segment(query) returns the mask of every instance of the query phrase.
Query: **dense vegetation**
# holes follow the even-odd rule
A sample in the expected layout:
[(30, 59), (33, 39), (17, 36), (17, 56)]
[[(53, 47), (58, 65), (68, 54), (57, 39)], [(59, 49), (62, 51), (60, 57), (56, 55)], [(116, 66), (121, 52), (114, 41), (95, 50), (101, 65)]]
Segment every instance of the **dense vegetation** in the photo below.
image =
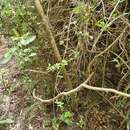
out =
[(0, 0), (0, 105), (0, 129), (11, 130), (86, 130), (130, 130), (130, 65), (130, 31), (129, 10), (129, 2), (125, 0)]

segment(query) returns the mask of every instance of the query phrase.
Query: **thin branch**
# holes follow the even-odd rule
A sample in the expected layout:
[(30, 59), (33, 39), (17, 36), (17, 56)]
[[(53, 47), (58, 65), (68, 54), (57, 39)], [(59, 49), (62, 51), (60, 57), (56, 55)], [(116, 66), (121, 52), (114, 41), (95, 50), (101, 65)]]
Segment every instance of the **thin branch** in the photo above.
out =
[(114, 89), (108, 88), (103, 88), (91, 86), (86, 84), (90, 79), (91, 78), (93, 74), (91, 74), (89, 78), (84, 82), (74, 89), (71, 90), (67, 92), (62, 92), (60, 93), (56, 96), (50, 99), (44, 100), (40, 98), (35, 95), (35, 88), (33, 92), (33, 97), (37, 100), (42, 102), (43, 103), (51, 103), (55, 101), (57, 99), (64, 96), (68, 96), (79, 91), (84, 88), (91, 90), (105, 92), (109, 92), (117, 94), (121, 96), (123, 96), (127, 98), (130, 98), (130, 94), (125, 93)]
[(112, 51), (110, 51), (111, 53), (118, 57), (121, 61), (128, 69), (130, 72), (130, 67), (124, 59), (120, 56), (119, 55)]
[[(120, 2), (120, 0), (118, 0), (118, 1), (115, 6), (110, 15), (108, 19), (108, 26), (107, 24), (108, 27), (117, 19), (121, 17), (122, 16), (120, 16), (115, 19), (111, 21), (110, 20), (112, 16)], [(96, 45), (101, 37), (104, 31), (104, 29), (101, 29), (101, 31), (95, 40), (91, 50), (92, 51), (95, 49)], [(103, 6), (103, 11), (104, 13), (104, 8), (103, 1), (101, 0), (101, 2)], [(105, 16), (105, 15), (104, 14), (104, 16)]]
[(109, 92), (117, 94), (121, 96), (123, 96), (129, 98), (130, 98), (130, 94), (119, 91), (114, 89), (108, 88), (103, 88), (91, 86), (83, 83), (84, 84), (81, 84), (84, 88), (96, 91)]
[(22, 71), (27, 72), (31, 72), (36, 73), (45, 74), (45, 75), (49, 73), (47, 71), (45, 72), (41, 70), (36, 70), (30, 69), (26, 69)]
[(113, 43), (111, 44), (103, 51), (98, 54), (92, 59), (87, 68), (87, 73), (90, 73), (91, 69), (91, 67), (94, 63), (94, 62), (97, 58), (101, 56), (110, 50), (119, 40), (123, 35), (124, 31), (125, 32), (127, 28), (126, 26), (123, 31), (121, 33), (115, 40), (116, 41), (111, 42)]

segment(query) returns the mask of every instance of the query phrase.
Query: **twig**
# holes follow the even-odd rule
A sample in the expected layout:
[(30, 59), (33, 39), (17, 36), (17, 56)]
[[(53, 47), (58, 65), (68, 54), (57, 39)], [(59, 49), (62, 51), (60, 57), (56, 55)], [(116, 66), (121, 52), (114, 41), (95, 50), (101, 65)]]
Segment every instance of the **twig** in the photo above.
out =
[(119, 58), (122, 62), (128, 69), (130, 72), (130, 67), (124, 59), (120, 56), (114, 52), (112, 51), (110, 51), (110, 52)]
[(121, 0), (118, 0), (115, 6), (110, 15), (108, 19), (109, 22), (113, 14), (117, 8), (117, 7), (119, 4)]
[[(118, 0), (116, 4), (109, 17), (108, 18), (108, 22), (107, 20), (108, 24), (107, 26), (109, 27), (113, 21), (116, 21), (114, 20), (110, 21), (111, 18), (116, 9), (120, 2), (120, 0)], [(97, 43), (101, 37), (104, 31), (104, 28), (102, 28), (99, 34), (95, 40), (91, 50), (92, 52), (94, 48), (95, 49)], [(101, 0), (103, 7), (103, 11), (104, 13), (104, 8), (103, 1)], [(118, 19), (117, 17), (116, 19)]]
[[(96, 48), (96, 45), (101, 37), (104, 31), (104, 28), (102, 28), (99, 34), (95, 40), (93, 45), (91, 51), (94, 51), (92, 50)], [(107, 23), (107, 28), (111, 26), (116, 20), (120, 18), (120, 19), (124, 16), (130, 14), (130, 13), (125, 13), (123, 14), (122, 14), (115, 18), (111, 21)], [(125, 22), (129, 27), (130, 25), (128, 22), (123, 19), (123, 23), (125, 21)]]

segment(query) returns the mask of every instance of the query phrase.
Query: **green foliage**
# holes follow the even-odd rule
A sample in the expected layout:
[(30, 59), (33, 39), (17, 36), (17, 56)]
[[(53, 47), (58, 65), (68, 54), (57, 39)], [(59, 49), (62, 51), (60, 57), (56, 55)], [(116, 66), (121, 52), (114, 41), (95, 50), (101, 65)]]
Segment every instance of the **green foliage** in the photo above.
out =
[(72, 12), (77, 16), (76, 18), (79, 23), (84, 23), (89, 21), (90, 15), (89, 17), (90, 13), (90, 10), (88, 6), (84, 3), (80, 2), (82, 3), (80, 3), (74, 8)]
[[(2, 2), (0, 0), (1, 4), (0, 2), (0, 8), (1, 22), (0, 20), (1, 29), (6, 31), (7, 32), (12, 35), (16, 35), (14, 34), (14, 30), (18, 31), (19, 36), (20, 35), (23, 35), (27, 33), (28, 32), (33, 32), (34, 30), (33, 28), (32, 30), (32, 25), (36, 19), (36, 14), (35, 16), (33, 12), (34, 8), (33, 6), (26, 7), (24, 4), (20, 4), (20, 1), (18, 0), (18, 4), (17, 1), (11, 0), (2, 0)], [(12, 22), (7, 22), (10, 21)]]
[(78, 121), (77, 124), (80, 128), (84, 128), (85, 127), (85, 123), (84, 118), (85, 117), (81, 116), (80, 117), (79, 123)]
[(60, 118), (59, 118), (61, 122), (65, 123), (66, 125), (70, 125), (74, 122), (72, 122), (73, 113), (69, 112), (71, 111), (65, 111), (67, 112), (63, 112), (60, 116)]
[(1, 11), (1, 16), (3, 16), (10, 17), (12, 13), (11, 3), (10, 5), (9, 3), (4, 7), (3, 11), (1, 6), (2, 13)]
[(108, 27), (108, 23), (103, 19), (101, 19), (97, 21), (95, 25), (100, 28), (104, 31), (106, 31)]
[(8, 118), (4, 119), (0, 119), (0, 129), (3, 130), (7, 130), (7, 126), (10, 124), (14, 123), (14, 121), (12, 119)]
[(115, 106), (119, 109), (120, 109), (124, 108), (127, 104), (128, 103), (128, 99), (124, 97), (119, 97), (119, 98), (116, 102)]
[(76, 14), (82, 14), (86, 13), (86, 7), (85, 3), (79, 3), (78, 6), (73, 9), (73, 12)]
[(9, 118), (5, 119), (0, 119), (0, 125), (8, 124), (12, 124), (14, 121), (11, 119), (7, 119)]
[(28, 45), (33, 42), (36, 38), (36, 36), (34, 35), (29, 35), (28, 33), (26, 34), (21, 37), (16, 38), (18, 41), (19, 39), (18, 45), (20, 46), (21, 45), (25, 46)]
[(49, 64), (47, 70), (49, 72), (53, 72), (59, 70), (68, 65), (68, 61), (64, 60), (62, 60), (61, 63), (57, 63), (52, 65), (53, 64)]
[(59, 101), (56, 101), (55, 104), (56, 104), (59, 109), (60, 107), (61, 114), (58, 115), (58, 117), (54, 117), (52, 121), (52, 126), (53, 130), (59, 130), (59, 125), (62, 123), (68, 126), (72, 125), (73, 123), (73, 113), (69, 111), (65, 111), (64, 103)]
[(49, 62), (47, 69), (48, 72), (60, 71), (60, 70), (69, 65), (69, 63), (70, 63), (75, 60), (79, 57), (79, 52), (77, 51), (72, 50), (72, 54), (71, 55), (68, 59), (69, 60), (63, 60), (59, 63), (51, 64)]
[[(63, 110), (64, 106), (63, 108), (63, 103), (61, 102), (57, 102), (58, 105), (56, 106), (59, 106), (61, 108), (62, 112), (58, 117), (54, 117), (52, 121), (52, 126), (53, 130), (59, 130), (59, 127), (61, 123), (63, 123), (67, 126), (74, 125), (73, 117), (73, 113), (69, 111), (65, 111)], [(82, 129), (84, 128), (86, 124), (85, 123), (84, 117), (82, 116), (80, 116), (80, 118), (78, 122), (75, 124), (78, 126)]]
[(36, 36), (31, 35), (27, 34), (21, 37), (17, 37), (13, 38), (13, 41), (16, 43), (14, 47), (10, 48), (8, 52), (6, 53), (2, 59), (0, 59), (0, 64), (5, 64), (11, 60), (13, 56), (15, 56), (17, 60), (17, 62), (19, 66), (19, 67), (23, 67), (25, 64), (29, 62), (29, 63), (32, 62), (33, 57), (37, 56), (36, 55), (35, 48), (31, 47), (30, 48), (26, 47), (28, 45), (33, 42), (36, 38)]
[(72, 122), (73, 118), (73, 113), (72, 113), (69, 111), (65, 111), (61, 113), (57, 118), (55, 116), (52, 120), (52, 129), (55, 130), (59, 130), (59, 125), (62, 123), (66, 124), (67, 126), (72, 125), (73, 121)]
[(113, 18), (111, 19), (116, 19), (118, 16), (119, 15), (115, 12), (114, 12), (111, 17)]
[(12, 48), (6, 53), (5, 54), (0, 60), (0, 65), (6, 64), (7, 63), (11, 60), (15, 53), (17, 49), (18, 48), (13, 47), (15, 48)]
[(19, 47), (15, 54), (15, 55), (17, 59), (17, 63), (19, 67), (19, 68), (23, 68), (24, 67), (28, 65), (26, 64), (32, 63), (33, 59), (36, 55), (35, 48), (27, 48), (23, 49), (22, 47)]
[(62, 112), (64, 109), (64, 103), (59, 101), (57, 101), (54, 103), (58, 106), (57, 107), (61, 109)]

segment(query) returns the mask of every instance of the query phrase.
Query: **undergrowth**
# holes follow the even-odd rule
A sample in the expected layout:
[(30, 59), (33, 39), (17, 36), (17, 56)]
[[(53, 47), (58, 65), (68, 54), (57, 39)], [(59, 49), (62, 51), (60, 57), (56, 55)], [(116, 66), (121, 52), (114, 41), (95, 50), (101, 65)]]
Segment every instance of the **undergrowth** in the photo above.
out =
[[(57, 61), (55, 53), (50, 45), (50, 41), (48, 41), (48, 36), (44, 27), (43, 29), (43, 23), (36, 9), (33, 1), (15, 0), (1, 0), (0, 7), (0, 34), (9, 39), (9, 50), (0, 61), (0, 65), (5, 65), (13, 59), (15, 61), (19, 75), (16, 84), (10, 87), (9, 94), (17, 91), (24, 92), (29, 103), (26, 103), (25, 108), (26, 117), (25, 121), (27, 126), (31, 128), (37, 124), (42, 129), (48, 128), (53, 130), (72, 129), (82, 129), (86, 130), (107, 129), (130, 130), (129, 107), (130, 109), (128, 98), (109, 93), (93, 92), (90, 90), (82, 90), (76, 94), (74, 98), (70, 96), (61, 98), (51, 104), (44, 105), (38, 101), (34, 99), (32, 95), (33, 89), (36, 89), (36, 92), (39, 97), (45, 99), (49, 99), (64, 91), (69, 91), (70, 88), (67, 83), (63, 72), (65, 71), (72, 84), (72, 88), (75, 88), (87, 79), (91, 73), (94, 73), (92, 77), (88, 82), (91, 86), (98, 86), (102, 88), (112, 88), (126, 93), (130, 93), (130, 87), (129, 83), (130, 73), (129, 61), (130, 53), (130, 35), (129, 30), (130, 24), (128, 18), (129, 14), (126, 0), (109, 0), (105, 1), (101, 0), (87, 0), (89, 1), (77, 0), (41, 1), (41, 4), (48, 20), (51, 32), (61, 57), (61, 61)], [(1, 75), (0, 79), (0, 83), (3, 83)], [(44, 120), (44, 116), (48, 116)]]

